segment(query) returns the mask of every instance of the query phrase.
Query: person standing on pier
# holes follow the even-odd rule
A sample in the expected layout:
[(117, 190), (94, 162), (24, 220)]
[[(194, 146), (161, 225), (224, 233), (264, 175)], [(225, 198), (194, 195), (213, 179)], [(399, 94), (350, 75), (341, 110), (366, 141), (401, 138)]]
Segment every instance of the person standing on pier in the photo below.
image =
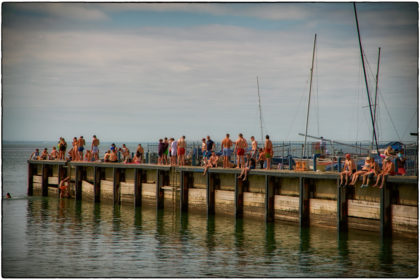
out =
[(72, 143), (72, 147), (70, 157), (72, 161), (73, 159), (73, 161), (78, 159), (78, 142), (77, 137), (74, 137)]
[(178, 165), (182, 166), (185, 165), (185, 153), (186, 145), (185, 136), (183, 136), (179, 138), (178, 143), (178, 152), (177, 150), (178, 158)]
[(67, 144), (64, 139), (65, 138), (61, 137), (60, 138), (58, 145), (59, 153), (58, 157), (60, 160), (64, 160), (65, 158), (67, 146)]
[(257, 154), (258, 150), (258, 142), (256, 141), (254, 136), (251, 136), (251, 141), (252, 145), (251, 156), (252, 158), (256, 159)]
[(143, 163), (143, 160), (144, 150), (141, 144), (138, 144), (137, 151), (135, 151), (141, 155), (139, 155), (140, 159), (140, 163)]
[(164, 148), (162, 164), (167, 165), (169, 164), (168, 160), (169, 150), (169, 146), (168, 139), (166, 136), (164, 139), (163, 145), (164, 145), (163, 149)]
[(170, 164), (176, 166), (177, 164), (177, 142), (174, 138), (170, 138), (170, 156), (171, 156), (170, 160)]
[(78, 156), (78, 160), (83, 160), (83, 155), (84, 147), (86, 143), (84, 138), (82, 137), (84, 136), (80, 136), (77, 142)]
[(245, 166), (245, 159), (244, 161), (245, 150), (248, 146), (247, 141), (243, 138), (243, 134), (241, 132), (238, 136), (238, 138), (235, 143), (235, 149), (236, 153), (238, 156), (237, 168), (244, 168)]
[(158, 148), (158, 160), (157, 164), (159, 165), (163, 164), (163, 158), (164, 150), (164, 146), (163, 139), (159, 139)]
[(231, 136), (227, 133), (225, 139), (222, 141), (221, 146), (223, 157), (223, 168), (227, 168), (231, 166), (229, 164), (230, 160), (230, 157), (232, 152), (231, 148), (233, 145), (233, 143), (229, 137)]
[(99, 159), (99, 147), (98, 147), (100, 143), (99, 139), (95, 136), (97, 135), (93, 135), (92, 143), (91, 148), (92, 155), (95, 161), (98, 161)]
[(210, 136), (207, 136), (206, 148), (207, 156), (208, 160), (212, 154), (212, 151), (214, 151), (214, 143), (211, 139)]
[(271, 169), (271, 159), (273, 156), (273, 148), (271, 140), (269, 139), (269, 135), (266, 135), (266, 139), (264, 148), (265, 150), (265, 155), (267, 164), (266, 165), (266, 169)]

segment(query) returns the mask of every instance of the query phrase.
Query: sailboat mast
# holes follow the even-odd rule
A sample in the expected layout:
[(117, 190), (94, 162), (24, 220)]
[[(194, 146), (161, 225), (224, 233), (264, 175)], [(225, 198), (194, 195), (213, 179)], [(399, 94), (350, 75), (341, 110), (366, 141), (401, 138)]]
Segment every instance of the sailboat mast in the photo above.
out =
[(372, 106), (370, 97), (368, 83), (364, 60), (363, 51), (360, 35), (359, 25), (358, 20), (356, 7), (356, 3), (353, 3), (356, 23), (360, 50), (362, 62), (363, 69), (366, 87), (368, 100), (369, 104), (369, 107), (371, 118), (373, 130), (373, 135), (376, 145), (377, 153), (379, 156), (379, 150), (377, 140), (373, 114), (372, 110)]
[[(376, 117), (377, 101), (377, 97), (378, 85), (380, 62), (381, 49), (379, 46), (378, 53), (377, 71), (376, 78), (376, 82), (375, 95), (374, 112), (374, 131), (376, 128)], [(372, 134), (372, 147), (374, 142), (374, 137)]]
[(315, 34), (314, 40), (313, 53), (311, 70), (310, 81), (309, 95), (307, 113), (306, 126), (305, 133), (304, 144), (303, 153), (303, 157), (305, 157), (306, 145), (307, 141), (308, 127), (309, 118), (310, 106), (311, 97), (312, 85), (313, 73), (314, 65), (314, 61), (316, 45), (316, 41), (317, 35)]
[(263, 134), (262, 117), (261, 100), (260, 95), (259, 84), (259, 80), (257, 75), (257, 84), (258, 94), (259, 108), (260, 124), (261, 141), (261, 144), (264, 143), (263, 140)]

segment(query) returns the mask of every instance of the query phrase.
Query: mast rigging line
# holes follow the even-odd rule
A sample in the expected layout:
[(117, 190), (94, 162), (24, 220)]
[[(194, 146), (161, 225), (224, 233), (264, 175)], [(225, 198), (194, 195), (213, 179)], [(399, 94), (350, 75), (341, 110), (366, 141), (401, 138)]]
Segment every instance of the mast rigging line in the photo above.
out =
[(260, 95), (259, 82), (258, 75), (257, 78), (257, 84), (258, 94), (259, 108), (260, 124), (261, 141), (261, 143), (265, 143), (263, 141), (263, 133), (262, 116), (261, 100)]
[(315, 34), (314, 41), (313, 52), (312, 61), (311, 72), (310, 81), (309, 96), (307, 113), (306, 124), (305, 134), (303, 152), (303, 158), (305, 158), (307, 137), (308, 129), (309, 115), (310, 109), (310, 105), (312, 86), (313, 73), (314, 63), (315, 52), (316, 46), (316, 42), (317, 34)]
[(377, 152), (379, 155), (379, 150), (376, 133), (374, 120), (373, 115), (371, 102), (367, 77), (366, 69), (364, 61), (363, 50), (362, 44), (361, 41), (359, 26), (357, 14), (356, 3), (354, 2), (353, 4), (355, 16), (357, 31), (359, 41), (360, 53), (362, 61), (363, 70), (364, 74), (366, 87), (370, 113), (373, 129), (373, 131)]

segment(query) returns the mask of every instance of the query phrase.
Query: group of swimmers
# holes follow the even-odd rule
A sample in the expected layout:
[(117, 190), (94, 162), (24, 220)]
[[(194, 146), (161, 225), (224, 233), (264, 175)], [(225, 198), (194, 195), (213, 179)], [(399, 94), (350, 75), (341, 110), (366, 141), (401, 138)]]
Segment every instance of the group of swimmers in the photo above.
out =
[(384, 177), (388, 175), (405, 175), (405, 160), (400, 152), (397, 155), (397, 159), (398, 169), (396, 174), (395, 170), (395, 166), (393, 161), (395, 157), (392, 150), (392, 147), (388, 147), (381, 156), (382, 160), (382, 170), (378, 164), (373, 157), (366, 157), (364, 164), (361, 169), (362, 170), (357, 171), (357, 167), (355, 163), (350, 154), (346, 154), (345, 157), (344, 169), (340, 174), (340, 186), (354, 186), (360, 175), (363, 178), (361, 188), (366, 188), (370, 185), (370, 181), (374, 176), (378, 176), (376, 182), (372, 187), (376, 187), (383, 188), (384, 182), (385, 182)]

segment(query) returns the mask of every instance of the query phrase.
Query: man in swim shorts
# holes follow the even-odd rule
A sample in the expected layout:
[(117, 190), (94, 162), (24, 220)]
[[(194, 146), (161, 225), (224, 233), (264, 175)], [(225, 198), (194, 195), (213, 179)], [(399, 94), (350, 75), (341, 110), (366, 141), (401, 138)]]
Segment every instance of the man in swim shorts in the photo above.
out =
[(214, 150), (214, 143), (210, 138), (210, 136), (207, 136), (206, 149), (207, 155), (207, 159), (209, 159), (211, 155), (213, 150)]
[(177, 147), (178, 161), (178, 165), (182, 166), (185, 165), (185, 153), (186, 145), (185, 136), (183, 136), (179, 138)]
[(252, 146), (251, 157), (255, 159), (256, 159), (258, 149), (258, 145), (257, 141), (256, 141), (254, 136), (251, 136), (250, 140), (251, 139)]
[(245, 166), (245, 159), (244, 161), (245, 150), (248, 146), (247, 142), (243, 137), (242, 133), (241, 132), (238, 136), (238, 138), (235, 143), (235, 150), (237, 154), (238, 158), (238, 163), (237, 168), (244, 168)]
[(223, 155), (223, 168), (228, 168), (229, 166), (230, 157), (232, 153), (231, 147), (233, 146), (233, 142), (229, 139), (230, 135), (228, 134), (226, 134), (226, 136), (224, 140), (222, 141), (221, 146), (222, 151)]
[(266, 165), (266, 169), (271, 169), (271, 159), (273, 156), (273, 149), (271, 140), (269, 139), (269, 135), (266, 135), (266, 138), (264, 150), (267, 164)]
[(84, 146), (86, 144), (84, 139), (81, 135), (77, 142), (78, 152), (78, 160), (83, 160), (83, 156)]
[(99, 160), (99, 147), (98, 147), (100, 143), (99, 139), (95, 136), (97, 135), (93, 135), (92, 143), (91, 147), (92, 155), (95, 161)]

